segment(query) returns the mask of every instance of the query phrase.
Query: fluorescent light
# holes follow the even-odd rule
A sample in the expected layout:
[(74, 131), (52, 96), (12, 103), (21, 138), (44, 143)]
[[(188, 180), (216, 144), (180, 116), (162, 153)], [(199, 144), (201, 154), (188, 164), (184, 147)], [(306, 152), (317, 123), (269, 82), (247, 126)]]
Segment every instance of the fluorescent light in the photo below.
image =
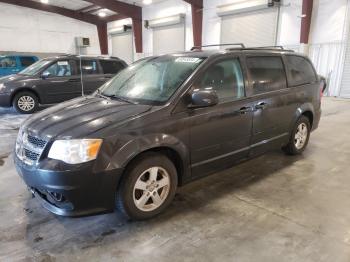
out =
[(152, 0), (143, 0), (143, 4), (145, 5), (149, 5), (152, 4)]
[(41, 3), (46, 4), (48, 4), (49, 1), (47, 0), (41, 0)]
[(101, 11), (97, 14), (101, 17), (106, 17), (106, 13), (103, 11)]

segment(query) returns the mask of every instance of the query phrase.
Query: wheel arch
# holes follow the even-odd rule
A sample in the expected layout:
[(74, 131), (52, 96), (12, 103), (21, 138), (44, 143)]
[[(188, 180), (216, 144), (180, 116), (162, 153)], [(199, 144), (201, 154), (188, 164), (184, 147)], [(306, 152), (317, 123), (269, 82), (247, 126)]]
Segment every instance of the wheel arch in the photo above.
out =
[(39, 95), (38, 92), (33, 89), (29, 87), (26, 87), (22, 88), (14, 90), (14, 91), (11, 96), (11, 105), (13, 102), (14, 98), (18, 93), (23, 92), (30, 92), (34, 94), (38, 99), (38, 102), (41, 103), (41, 100)]
[(311, 129), (313, 125), (313, 122), (315, 113), (313, 105), (310, 103), (305, 103), (297, 108), (296, 110), (293, 118), (290, 125), (290, 129), (288, 130), (293, 130), (293, 128), (297, 120), (303, 115), (307, 117), (310, 121)]
[(127, 143), (123, 146), (116, 152), (113, 155), (109, 162), (109, 167), (114, 168), (123, 168), (124, 170), (131, 164), (139, 159), (143, 155), (148, 152), (154, 152), (163, 154), (169, 158), (174, 164), (177, 170), (178, 176), (178, 181), (180, 186), (190, 179), (190, 175), (189, 154), (187, 147), (180, 141), (175, 137), (163, 134), (156, 134), (133, 140)]

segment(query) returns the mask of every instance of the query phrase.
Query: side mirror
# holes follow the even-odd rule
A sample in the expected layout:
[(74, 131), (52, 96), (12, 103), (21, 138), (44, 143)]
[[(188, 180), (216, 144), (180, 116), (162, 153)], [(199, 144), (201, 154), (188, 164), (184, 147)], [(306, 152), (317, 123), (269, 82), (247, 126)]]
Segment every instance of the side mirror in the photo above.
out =
[(51, 75), (48, 71), (44, 71), (41, 75), (42, 80), (43, 79), (46, 79)]
[(202, 89), (200, 90), (194, 90), (192, 94), (191, 95), (191, 104), (187, 107), (191, 108), (206, 107), (213, 106), (217, 104), (218, 104), (218, 97), (216, 91), (207, 89), (208, 90)]

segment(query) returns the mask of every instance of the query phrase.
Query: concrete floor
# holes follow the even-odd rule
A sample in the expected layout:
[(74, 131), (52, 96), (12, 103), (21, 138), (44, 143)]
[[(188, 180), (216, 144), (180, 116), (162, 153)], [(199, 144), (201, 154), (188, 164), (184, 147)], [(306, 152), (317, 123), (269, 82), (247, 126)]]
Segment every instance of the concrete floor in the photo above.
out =
[(82, 218), (67, 218), (55, 216), (44, 209), (31, 197), (15, 171), (10, 154), (19, 123), (25, 118), (3, 109), (0, 113), (0, 261), (258, 261), (350, 261), (350, 140), (350, 100), (323, 99), (323, 114), (319, 129), (312, 134), (309, 146), (302, 156), (291, 157), (277, 151), (242, 164), (233, 168), (188, 185), (180, 189), (174, 202), (166, 212), (152, 220), (140, 222), (129, 222), (116, 213)]

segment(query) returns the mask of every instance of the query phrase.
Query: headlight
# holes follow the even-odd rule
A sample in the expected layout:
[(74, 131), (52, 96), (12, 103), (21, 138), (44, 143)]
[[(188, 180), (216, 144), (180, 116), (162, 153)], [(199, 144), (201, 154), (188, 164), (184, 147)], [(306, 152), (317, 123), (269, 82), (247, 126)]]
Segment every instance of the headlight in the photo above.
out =
[(72, 140), (56, 140), (51, 147), (48, 156), (49, 158), (59, 160), (69, 164), (77, 164), (87, 162), (96, 159), (100, 149), (102, 143), (102, 139), (74, 139)]
[(4, 83), (0, 83), (0, 92), (2, 92), (5, 88), (5, 84)]

